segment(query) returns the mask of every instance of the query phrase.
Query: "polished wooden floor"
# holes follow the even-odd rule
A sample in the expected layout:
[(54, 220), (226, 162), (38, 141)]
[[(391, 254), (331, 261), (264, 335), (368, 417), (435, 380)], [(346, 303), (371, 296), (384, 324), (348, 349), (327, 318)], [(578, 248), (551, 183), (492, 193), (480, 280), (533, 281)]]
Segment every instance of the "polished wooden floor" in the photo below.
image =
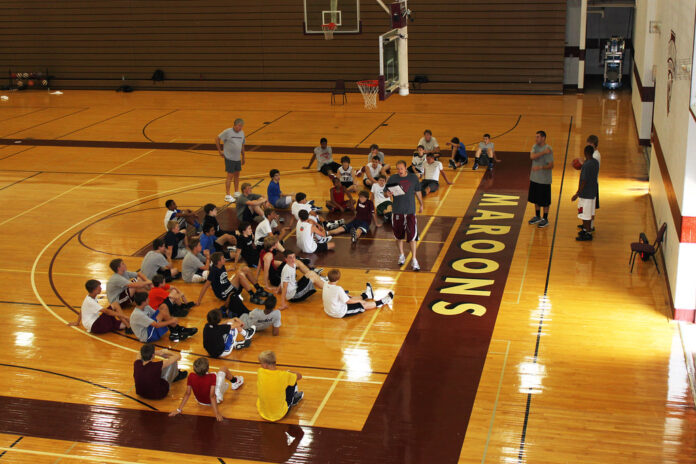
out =
[[(218, 156), (207, 149), (123, 148), (76, 142), (146, 142), (208, 144), (238, 116), (246, 120), (247, 143), (256, 148), (248, 153), (242, 176), (264, 192), (270, 167), (281, 169), (283, 191), (304, 191), (317, 200), (328, 199), (328, 181), (313, 170), (303, 170), (310, 153), (263, 151), (263, 147), (312, 147), (324, 135), (334, 147), (365, 148), (352, 158), (363, 161), (369, 145), (377, 142), (394, 165), (396, 151), (414, 148), (424, 129), (431, 129), (442, 145), (455, 135), (470, 146), (486, 131), (493, 135), (498, 152), (526, 152), (533, 145), (535, 131), (545, 129), (556, 156), (550, 228), (540, 229), (522, 224), (458, 462), (601, 463), (687, 463), (696, 461), (696, 415), (688, 386), (678, 334), (671, 320), (665, 280), (647, 263), (638, 263), (633, 275), (628, 273), (628, 245), (642, 231), (654, 237), (655, 227), (648, 191), (646, 162), (638, 146), (628, 92), (609, 98), (600, 92), (563, 96), (424, 95), (390, 98), (373, 111), (364, 110), (359, 95), (350, 95), (346, 106), (329, 106), (329, 95), (286, 93), (65, 92), (62, 96), (30, 91), (9, 93), (9, 100), (0, 102), (0, 138), (13, 140), (0, 148), (0, 223), (2, 227), (0, 321), (6, 341), (2, 345), (2, 396), (133, 409), (175, 410), (186, 385), (176, 384), (165, 401), (137, 403), (130, 371), (139, 342), (117, 334), (94, 336), (66, 326), (84, 297), (83, 282), (89, 278), (108, 279), (108, 263), (114, 256), (124, 256), (131, 270), (139, 268), (141, 258), (133, 255), (161, 232), (165, 200), (173, 197), (180, 206), (196, 209), (209, 202), (223, 205), (223, 174)], [(454, 184), (426, 197), (421, 250), (432, 264), (419, 274), (367, 260), (355, 266), (331, 263), (343, 270), (343, 286), (357, 292), (368, 278), (380, 295), (392, 287), (397, 295), (392, 309), (377, 310), (343, 321), (325, 317), (318, 295), (284, 312), (280, 338), (261, 333), (250, 348), (210, 363), (243, 374), (248, 382), (240, 391), (227, 395), (220, 411), (228, 418), (259, 422), (255, 407), (255, 360), (260, 350), (275, 349), (281, 363), (303, 372), (304, 401), (283, 421), (301, 426), (360, 431), (366, 420), (459, 225), (485, 171), (445, 171)], [(0, 461), (15, 462), (236, 462), (238, 455), (200, 456), (79, 440), (71, 441), (1, 433)], [(576, 209), (571, 200), (579, 174), (562, 160), (579, 157), (588, 134), (599, 135), (602, 160), (600, 179), (601, 201), (593, 243), (576, 243)], [(395, 244), (378, 236), (358, 243), (375, 248), (374, 260), (396, 260)], [(203, 351), (200, 335), (174, 346), (182, 351), (184, 369)], [(206, 311), (216, 304), (211, 291), (185, 322), (202, 329)], [(210, 410), (189, 401), (185, 414), (210, 417)], [(177, 286), (194, 300), (200, 287), (178, 282)], [(451, 343), (468, 343), (463, 339), (442, 341), (443, 350)], [(430, 394), (447, 396), (450, 385)], [(348, 247), (348, 239), (336, 238), (339, 246)], [(177, 440), (154, 434), (152, 440)], [(43, 146), (30, 139), (54, 141)]]

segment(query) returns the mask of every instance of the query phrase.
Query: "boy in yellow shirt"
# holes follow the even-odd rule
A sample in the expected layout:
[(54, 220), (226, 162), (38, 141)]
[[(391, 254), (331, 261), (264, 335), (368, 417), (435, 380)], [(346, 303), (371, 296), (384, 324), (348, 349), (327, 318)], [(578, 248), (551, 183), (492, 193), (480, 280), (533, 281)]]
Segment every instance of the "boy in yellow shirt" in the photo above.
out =
[(297, 381), (302, 378), (302, 374), (290, 371), (277, 370), (276, 365), (276, 356), (274, 352), (267, 350), (259, 354), (259, 361), (262, 367), (258, 369), (257, 387), (258, 391), (257, 408), (260, 415), (265, 419), (271, 421), (277, 421), (283, 418), (288, 412), (290, 408), (296, 405), (303, 399), (304, 393), (297, 390)]

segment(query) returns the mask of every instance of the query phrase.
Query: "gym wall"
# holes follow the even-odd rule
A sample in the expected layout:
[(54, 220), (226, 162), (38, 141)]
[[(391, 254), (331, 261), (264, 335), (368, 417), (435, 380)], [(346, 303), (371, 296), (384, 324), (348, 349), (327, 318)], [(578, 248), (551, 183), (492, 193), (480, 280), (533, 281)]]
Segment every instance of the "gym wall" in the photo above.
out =
[[(0, 61), (7, 72), (32, 72), (48, 70), (53, 77), (52, 88), (115, 88), (124, 84), (137, 88), (235, 90), (293, 90), (324, 91), (332, 87), (335, 79), (345, 79), (350, 90), (355, 90), (354, 81), (378, 77), (377, 37), (390, 29), (390, 19), (374, 0), (361, 0), (362, 34), (337, 36), (333, 41), (325, 41), (321, 35), (304, 35), (303, 30), (303, 8), (301, 0), (137, 0), (50, 0), (36, 1), (0, 0)], [(479, 92), (558, 93), (562, 92), (566, 0), (410, 0), (409, 5), (415, 19), (409, 26), (410, 80), (418, 74), (427, 76), (430, 82), (419, 87), (424, 92)], [(155, 84), (150, 79), (155, 69), (162, 69), (167, 79)]]

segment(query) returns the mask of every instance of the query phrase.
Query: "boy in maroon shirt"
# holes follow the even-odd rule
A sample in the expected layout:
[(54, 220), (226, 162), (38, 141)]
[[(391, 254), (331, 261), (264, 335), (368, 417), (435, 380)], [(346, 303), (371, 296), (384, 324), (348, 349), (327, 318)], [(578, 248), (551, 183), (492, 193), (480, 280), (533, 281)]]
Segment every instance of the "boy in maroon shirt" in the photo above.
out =
[[(166, 397), (169, 391), (171, 383), (184, 379), (188, 373), (178, 369), (178, 362), (181, 358), (180, 353), (172, 352), (165, 350), (155, 350), (154, 344), (146, 344), (141, 347), (139, 356), (134, 363), (134, 380), (136, 393), (140, 396), (145, 398), (154, 400)], [(164, 359), (161, 361), (157, 361), (153, 359), (155, 355)]]
[[(358, 202), (355, 209), (356, 213), (352, 221), (346, 224), (328, 231), (328, 235), (337, 235), (349, 231), (351, 234), (352, 242), (356, 243), (360, 236), (369, 232), (370, 223), (374, 221), (376, 227), (382, 226), (376, 219), (376, 212), (373, 202), (369, 199), (370, 193), (365, 190), (359, 192)], [(331, 226), (328, 224), (327, 229)]]
[(208, 373), (209, 365), (207, 358), (198, 358), (193, 364), (194, 372), (188, 375), (186, 391), (179, 407), (168, 415), (172, 417), (181, 413), (192, 391), (199, 404), (211, 406), (216, 417), (217, 421), (222, 421), (223, 417), (220, 412), (217, 404), (223, 402), (223, 396), (229, 386), (227, 380), (231, 380), (231, 386), (233, 390), (237, 389), (243, 384), (244, 380), (242, 376), (233, 376), (229, 370), (225, 367), (221, 367), (216, 374)]

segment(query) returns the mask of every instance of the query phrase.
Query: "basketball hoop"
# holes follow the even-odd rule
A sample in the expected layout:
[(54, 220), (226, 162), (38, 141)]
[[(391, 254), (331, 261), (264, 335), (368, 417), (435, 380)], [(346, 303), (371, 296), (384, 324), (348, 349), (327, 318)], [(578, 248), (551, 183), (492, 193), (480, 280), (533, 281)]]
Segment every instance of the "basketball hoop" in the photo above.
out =
[(360, 91), (364, 98), (364, 105), (366, 109), (375, 109), (377, 106), (377, 97), (379, 90), (379, 85), (377, 80), (364, 80), (362, 81), (358, 81), (357, 84)]
[(325, 38), (325, 40), (331, 40), (333, 39), (334, 31), (335, 31), (337, 26), (336, 23), (331, 22), (331, 23), (326, 24), (322, 24), (322, 30), (324, 34)]

